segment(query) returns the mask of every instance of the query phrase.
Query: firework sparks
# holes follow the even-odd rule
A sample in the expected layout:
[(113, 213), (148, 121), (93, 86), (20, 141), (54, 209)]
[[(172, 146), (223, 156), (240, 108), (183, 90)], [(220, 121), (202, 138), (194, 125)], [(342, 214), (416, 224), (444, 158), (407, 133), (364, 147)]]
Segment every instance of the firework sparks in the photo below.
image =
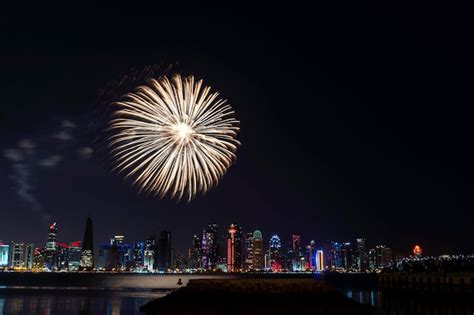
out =
[(202, 80), (196, 82), (193, 76), (183, 77), (175, 75), (170, 79), (164, 75), (157, 80), (149, 79), (146, 85), (138, 87), (134, 92), (125, 95), (122, 101), (114, 103), (117, 109), (113, 113), (110, 130), (114, 132), (109, 138), (109, 146), (116, 164), (115, 169), (125, 173), (127, 177), (133, 178), (133, 182), (140, 187), (140, 191), (146, 191), (162, 197), (168, 194), (173, 198), (181, 199), (185, 196), (189, 201), (198, 193), (204, 193), (216, 185), (236, 158), (235, 153), (239, 144), (236, 137), (239, 127), (231, 106), (226, 104), (226, 100), (218, 99), (218, 93), (211, 93), (210, 87), (204, 86)]

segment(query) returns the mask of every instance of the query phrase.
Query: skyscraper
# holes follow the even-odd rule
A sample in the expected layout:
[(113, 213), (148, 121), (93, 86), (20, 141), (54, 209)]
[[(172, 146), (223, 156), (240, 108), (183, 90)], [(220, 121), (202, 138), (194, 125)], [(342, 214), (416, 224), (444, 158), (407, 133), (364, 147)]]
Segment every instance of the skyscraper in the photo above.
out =
[(45, 264), (47, 269), (53, 271), (57, 270), (58, 268), (58, 257), (57, 236), (57, 232), (58, 230), (56, 222), (54, 222), (49, 226), (47, 242), (46, 241), (45, 252)]
[(162, 231), (160, 234), (158, 241), (157, 267), (158, 270), (162, 271), (166, 271), (166, 270), (171, 268), (172, 266), (172, 259), (171, 236), (171, 232), (167, 231)]
[(81, 258), (81, 254), (82, 250), (81, 241), (75, 241), (69, 243), (68, 259), (68, 270), (71, 271), (78, 271), (79, 269)]
[(0, 268), (3, 268), (8, 267), (9, 263), (9, 245), (5, 244), (1, 241), (0, 242)]
[(249, 232), (245, 234), (244, 249), (244, 270), (248, 271), (252, 269), (253, 257), (253, 232)]
[(357, 238), (359, 239), (356, 239), (357, 251), (357, 268), (359, 272), (365, 272), (367, 269), (367, 255), (365, 245), (365, 239), (361, 238)]
[(314, 240), (313, 239), (307, 247), (306, 245), (306, 265), (304, 269), (307, 270), (313, 271), (316, 270), (317, 264), (316, 257), (317, 253), (316, 248), (316, 244)]
[(242, 268), (242, 229), (240, 225), (236, 224), (231, 224), (228, 231), (227, 244), (227, 272), (239, 272)]
[(144, 267), (144, 257), (145, 245), (143, 241), (138, 241), (133, 243), (133, 268), (135, 269), (142, 270)]
[(86, 226), (82, 246), (80, 264), (79, 270), (84, 271), (90, 271), (94, 268), (93, 239), (93, 228), (92, 221), (90, 217), (88, 217), (86, 222)]
[(304, 266), (303, 264), (304, 260), (304, 256), (301, 245), (301, 240), (300, 235), (292, 235), (291, 243), (291, 247), (289, 251), (288, 252), (288, 259), (290, 260), (288, 263), (287, 269), (289, 270), (296, 271), (300, 271), (304, 270)]
[(339, 242), (333, 241), (327, 241), (325, 244), (324, 253), (325, 251), (325, 262), (329, 269), (332, 270), (339, 270), (342, 268), (341, 249), (341, 245)]
[(116, 265), (115, 269), (119, 269), (123, 270), (128, 269), (134, 267), (132, 245), (125, 243), (125, 236), (121, 235), (114, 235), (110, 240), (110, 245), (112, 249), (110, 253), (112, 253), (111, 259), (114, 261), (116, 255), (118, 255), (118, 261)]
[(57, 270), (68, 270), (68, 262), (69, 248), (68, 244), (57, 242)]
[(9, 267), (14, 269), (27, 270), (31, 270), (32, 268), (33, 257), (34, 251), (33, 244), (30, 243), (26, 244), (21, 242), (11, 242), (9, 248), (10, 253), (9, 256)]
[(155, 263), (156, 243), (156, 237), (152, 235), (145, 241), (144, 262), (144, 268), (150, 272), (154, 271), (155, 269)]
[(375, 249), (376, 263), (376, 267), (379, 268), (389, 267), (391, 265), (392, 261), (392, 253), (391, 248), (387, 247), (383, 245), (377, 245)]
[(350, 242), (345, 242), (341, 244), (340, 249), (340, 253), (342, 265), (343, 270), (346, 271), (353, 269), (353, 262), (352, 247)]
[(317, 250), (316, 255), (316, 270), (319, 271), (323, 271), (325, 266), (324, 263), (324, 255), (323, 250)]
[(202, 240), (202, 234), (195, 234), (193, 237), (193, 246), (190, 251), (188, 259), (189, 261), (189, 268), (197, 269), (201, 268), (201, 261), (202, 254), (201, 256), (202, 243), (201, 238)]
[(270, 239), (269, 244), (269, 251), (270, 267), (273, 272), (277, 272), (281, 271), (282, 267), (281, 260), (281, 241), (278, 235), (274, 234)]
[(215, 269), (219, 261), (219, 251), (218, 232), (218, 228), (217, 224), (209, 224), (203, 231), (201, 239), (201, 267), (205, 269), (209, 269), (211, 270)]
[(259, 230), (255, 230), (252, 237), (252, 270), (259, 271), (263, 270), (264, 268), (264, 261), (263, 240), (262, 234)]
[(40, 247), (39, 247), (35, 249), (34, 250), (32, 267), (32, 271), (33, 270), (37, 272), (41, 272), (44, 271), (45, 267), (44, 249)]

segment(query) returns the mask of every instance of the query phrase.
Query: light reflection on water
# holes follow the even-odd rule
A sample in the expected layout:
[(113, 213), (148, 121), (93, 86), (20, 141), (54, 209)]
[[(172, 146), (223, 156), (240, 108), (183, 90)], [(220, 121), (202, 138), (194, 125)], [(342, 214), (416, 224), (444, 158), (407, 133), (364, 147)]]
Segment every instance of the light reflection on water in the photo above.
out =
[(409, 296), (391, 295), (378, 290), (366, 291), (347, 289), (343, 291), (345, 296), (354, 300), (359, 303), (368, 304), (374, 307), (374, 315), (398, 315), (421, 314), (429, 314), (444, 315), (461, 314), (470, 315), (474, 314), (474, 301), (470, 302), (459, 300), (441, 300), (434, 297), (429, 297), (421, 299), (417, 297), (408, 295)]
[[(230, 276), (204, 275), (156, 275), (122, 274), (105, 275), (99, 274), (23, 274), (16, 274), (13, 279), (10, 274), (5, 274), (0, 279), (0, 314), (11, 314), (15, 315), (30, 314), (50, 315), (61, 314), (140, 314), (139, 307), (151, 300), (164, 296), (168, 292), (180, 287), (177, 283), (180, 278), (185, 285), (190, 279), (215, 278), (230, 278)], [(65, 282), (69, 286), (64, 286)]]
[(0, 292), (0, 314), (43, 314), (41, 315), (65, 314), (140, 314), (139, 307), (151, 300), (163, 296), (166, 292), (141, 291), (137, 292), (101, 290), (90, 290), (92, 291), (70, 289), (66, 290), (59, 288), (51, 289), (45, 290), (39, 289), (37, 293), (16, 289), (10, 290), (6, 293)]

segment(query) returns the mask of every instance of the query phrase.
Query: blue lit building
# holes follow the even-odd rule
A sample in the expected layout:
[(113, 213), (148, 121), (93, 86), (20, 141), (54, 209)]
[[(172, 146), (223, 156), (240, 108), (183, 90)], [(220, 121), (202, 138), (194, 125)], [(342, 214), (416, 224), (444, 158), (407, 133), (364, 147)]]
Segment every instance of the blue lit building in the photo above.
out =
[(8, 267), (9, 263), (9, 245), (5, 244), (3, 244), (0, 240), (0, 268), (3, 268)]
[(281, 254), (281, 241), (278, 235), (273, 235), (270, 240), (269, 243), (269, 251), (270, 267), (273, 272), (277, 272), (281, 271), (282, 267)]
[(131, 258), (132, 250), (132, 246), (124, 243), (124, 236), (120, 235), (117, 235), (110, 239), (110, 243), (99, 243), (99, 268), (107, 270), (114, 270), (127, 269), (132, 267), (133, 261)]
[(145, 264), (144, 261), (144, 257), (145, 257), (144, 253), (145, 249), (145, 243), (142, 241), (136, 241), (138, 242), (134, 242), (133, 249), (133, 264), (135, 269), (143, 269)]

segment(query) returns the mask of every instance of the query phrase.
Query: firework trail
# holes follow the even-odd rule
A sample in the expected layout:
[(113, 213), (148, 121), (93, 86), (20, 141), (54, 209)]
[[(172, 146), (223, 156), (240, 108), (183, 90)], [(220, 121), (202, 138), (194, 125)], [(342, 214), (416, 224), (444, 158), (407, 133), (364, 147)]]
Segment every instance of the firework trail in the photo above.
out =
[(123, 100), (115, 103), (109, 130), (113, 132), (109, 139), (109, 147), (115, 162), (115, 169), (125, 173), (127, 177), (132, 177), (134, 182), (140, 189), (161, 197), (168, 194), (173, 198), (181, 199), (185, 196), (189, 202), (197, 193), (204, 193), (217, 184), (236, 158), (235, 152), (239, 143), (236, 139), (239, 123), (234, 117), (234, 112), (226, 100), (218, 99), (218, 93), (211, 93), (211, 88), (203, 85), (203, 80), (196, 81), (193, 76), (182, 77), (174, 74), (170, 79), (166, 76), (147, 80), (147, 84), (139, 87), (133, 92), (125, 95)]

